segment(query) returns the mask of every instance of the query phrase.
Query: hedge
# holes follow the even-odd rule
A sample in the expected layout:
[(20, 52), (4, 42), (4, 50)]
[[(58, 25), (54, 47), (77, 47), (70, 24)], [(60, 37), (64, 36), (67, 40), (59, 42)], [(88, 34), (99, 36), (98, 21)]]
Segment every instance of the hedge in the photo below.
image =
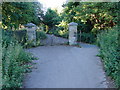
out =
[(113, 80), (114, 78), (117, 87), (119, 87), (120, 85), (120, 46), (119, 46), (120, 44), (118, 35), (119, 31), (117, 27), (114, 28), (110, 30), (107, 30), (100, 33), (97, 38), (97, 43), (100, 48), (100, 57), (101, 57), (104, 64), (104, 65), (107, 75), (112, 77)]

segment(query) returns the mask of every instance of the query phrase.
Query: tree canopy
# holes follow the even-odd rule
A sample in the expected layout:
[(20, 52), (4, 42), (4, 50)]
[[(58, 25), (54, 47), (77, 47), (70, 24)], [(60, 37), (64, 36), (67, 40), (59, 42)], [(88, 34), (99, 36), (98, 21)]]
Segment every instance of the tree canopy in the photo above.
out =
[(118, 12), (120, 9), (118, 7), (118, 2), (69, 2), (63, 5), (64, 8), (63, 13), (64, 16), (66, 17), (63, 19), (69, 23), (70, 22), (77, 22), (79, 21), (83, 22), (83, 23), (91, 26), (91, 30), (94, 32), (98, 32), (96, 31), (101, 30), (107, 29), (116, 25), (117, 23), (118, 16)]
[(49, 8), (48, 8), (46, 13), (44, 17), (44, 24), (48, 26), (50, 29), (54, 27), (56, 26), (54, 25), (58, 25), (61, 20), (57, 12), (57, 10), (53, 10)]
[(29, 22), (32, 22), (38, 25), (39, 23), (40, 25), (40, 21), (39, 14), (40, 16), (43, 12), (41, 8), (41, 4), (37, 2), (3, 2), (2, 7), (2, 21), (3, 27), (10, 28), (15, 27), (13, 28), (18, 28), (20, 24), (25, 24)]

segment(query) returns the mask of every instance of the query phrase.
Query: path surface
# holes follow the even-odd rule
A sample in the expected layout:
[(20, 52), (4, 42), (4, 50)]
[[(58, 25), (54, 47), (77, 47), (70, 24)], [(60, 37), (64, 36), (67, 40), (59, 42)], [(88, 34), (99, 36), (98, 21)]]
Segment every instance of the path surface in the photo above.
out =
[(39, 58), (39, 60), (33, 61), (38, 64), (35, 64), (36, 69), (33, 69), (32, 72), (27, 75), (24, 81), (24, 87), (27, 88), (107, 88), (106, 80), (104, 72), (102, 68), (102, 63), (100, 62), (100, 58), (96, 56), (98, 54), (98, 50), (96, 46), (92, 45), (85, 44), (81, 44), (82, 48), (75, 47), (71, 46), (62, 46), (64, 45), (58, 46), (42, 46), (35, 48), (29, 49), (28, 51), (33, 53), (35, 56)]

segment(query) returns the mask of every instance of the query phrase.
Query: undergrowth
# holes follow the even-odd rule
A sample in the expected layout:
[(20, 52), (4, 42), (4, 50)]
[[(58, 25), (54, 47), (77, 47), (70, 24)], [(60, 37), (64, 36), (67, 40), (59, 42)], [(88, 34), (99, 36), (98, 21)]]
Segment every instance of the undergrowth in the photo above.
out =
[(8, 88), (17, 88), (22, 86), (22, 82), (24, 74), (24, 73), (29, 71), (29, 69), (31, 66), (31, 65), (27, 63), (31, 62), (34, 58), (35, 59), (30, 53), (26, 52), (20, 44), (12, 37), (8, 35), (6, 35), (3, 31), (2, 36), (2, 82), (3, 86), (2, 87), (3, 89)]
[(110, 75), (113, 80), (114, 78), (117, 87), (120, 87), (120, 48), (119, 43), (120, 43), (118, 38), (120, 37), (118, 35), (119, 31), (117, 27), (115, 28), (114, 28), (111, 30), (104, 31), (99, 34), (97, 39), (97, 43), (100, 48), (100, 55), (98, 55), (102, 58), (106, 72), (109, 77)]

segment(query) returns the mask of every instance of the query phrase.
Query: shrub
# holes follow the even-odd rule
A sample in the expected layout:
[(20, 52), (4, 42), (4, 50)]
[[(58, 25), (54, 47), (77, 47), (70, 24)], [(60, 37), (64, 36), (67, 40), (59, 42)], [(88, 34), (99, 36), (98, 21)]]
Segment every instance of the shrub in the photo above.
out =
[[(82, 42), (89, 43), (94, 43), (96, 41), (96, 37), (95, 34), (89, 32), (89, 33), (82, 32), (81, 35), (81, 36), (82, 37), (78, 36), (78, 40), (79, 42), (81, 38), (81, 43)], [(80, 35), (79, 33), (78, 35)]]
[(54, 30), (54, 35), (58, 36), (59, 37), (68, 38), (69, 34), (67, 30), (56, 30), (55, 32)]
[(13, 31), (13, 35), (16, 40), (22, 45), (26, 45), (25, 44), (27, 41), (27, 31), (25, 30), (15, 30), (17, 31)]
[(107, 75), (111, 76), (115, 81), (118, 88), (119, 85), (120, 87), (120, 76), (119, 78), (120, 74), (120, 56), (118, 43), (119, 45), (118, 38), (118, 28), (114, 28), (114, 29), (101, 32), (98, 36), (97, 39), (97, 43), (100, 48), (100, 55), (103, 61), (104, 65)]
[[(8, 30), (3, 30), (3, 33), (7, 36), (11, 37), (12, 36), (14, 37), (15, 41), (18, 40), (16, 41), (22, 45), (22, 46), (26, 46), (27, 38), (27, 31), (25, 30), (18, 30), (14, 31)], [(9, 41), (11, 40), (6, 40)], [(13, 39), (13, 38), (12, 37), (12, 39)]]
[[(34, 46), (33, 40), (29, 41), (28, 40), (27, 32), (24, 28), (23, 30), (18, 30), (14, 31), (8, 30), (3, 30), (3, 33), (6, 35), (10, 37), (13, 36), (15, 40), (16, 41), (20, 44), (25, 48), (30, 48), (36, 46), (35, 44)], [(37, 46), (40, 45), (40, 40), (45, 39), (47, 38), (46, 33), (43, 31), (36, 31), (36, 42)], [(10, 41), (8, 37), (7, 43), (8, 42)]]
[(40, 40), (46, 39), (47, 37), (45, 32), (43, 31), (36, 31), (36, 41), (37, 45), (40, 45)]
[(36, 35), (37, 39), (46, 39), (47, 37), (45, 32), (43, 31), (36, 31)]
[(25, 52), (20, 44), (18, 44), (18, 43), (13, 37), (7, 36), (6, 35), (3, 31), (2, 36), (3, 36), (2, 39), (2, 75), (3, 73), (2, 77), (3, 81), (2, 83), (3, 85), (2, 87), (3, 89), (8, 88), (17, 88), (22, 86), (22, 82), (23, 76), (26, 71), (28, 71), (28, 68), (31, 66), (26, 63), (31, 62), (32, 59), (34, 59), (31, 55), (30, 53)]

